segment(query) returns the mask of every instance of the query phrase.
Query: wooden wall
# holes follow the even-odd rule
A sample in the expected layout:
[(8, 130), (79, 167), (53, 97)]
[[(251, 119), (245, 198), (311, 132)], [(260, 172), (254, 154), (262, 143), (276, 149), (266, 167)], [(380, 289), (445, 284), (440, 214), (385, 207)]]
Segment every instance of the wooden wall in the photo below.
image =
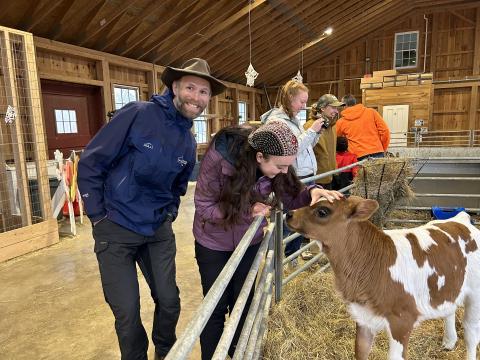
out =
[[(304, 70), (304, 81), (310, 88), (309, 104), (313, 103), (322, 94), (330, 92), (340, 97), (348, 93), (354, 94), (358, 100), (362, 99), (362, 92), (360, 88), (360, 78), (377, 70), (393, 69), (394, 37), (395, 32), (419, 31), (418, 67), (399, 72), (406, 73), (433, 72), (433, 91), (432, 106), (421, 111), (428, 111), (430, 115), (421, 117), (428, 120), (429, 130), (467, 130), (480, 128), (480, 101), (478, 88), (480, 84), (480, 5), (470, 5), (437, 10), (433, 7), (425, 14), (428, 20), (427, 45), (425, 54), (425, 35), (426, 21), (423, 13), (413, 12), (384, 28), (375, 30), (375, 24), (371, 24), (372, 32), (365, 38), (354, 41), (348, 46), (342, 49)], [(393, 88), (386, 92), (387, 99), (392, 99), (389, 93), (397, 91), (404, 94), (403, 89)], [(268, 93), (274, 98), (276, 90), (272, 90)]]
[[(104, 115), (113, 109), (113, 85), (119, 85), (134, 86), (140, 88), (140, 100), (147, 100), (154, 94), (163, 92), (165, 87), (161, 80), (161, 76), (164, 67), (72, 45), (41, 38), (34, 37), (37, 55), (37, 63), (40, 78), (68, 82), (98, 86), (102, 88), (104, 103)], [(207, 110), (208, 116), (208, 134), (214, 133), (224, 126), (238, 123), (238, 101), (248, 101), (248, 120), (255, 120), (258, 114), (258, 104), (265, 103), (262, 99), (263, 94), (261, 90), (247, 87), (243, 85), (225, 82), (228, 87), (226, 92), (212, 99)], [(199, 144), (198, 150), (201, 155), (207, 145)]]
[(366, 90), (364, 93), (363, 102), (366, 106), (376, 108), (379, 113), (383, 114), (383, 106), (390, 105), (409, 105), (409, 128), (414, 126), (414, 119), (424, 119), (424, 127), (428, 127), (430, 123), (430, 119), (432, 96), (433, 89), (431, 84), (426, 85), (410, 86), (388, 87), (381, 89)]

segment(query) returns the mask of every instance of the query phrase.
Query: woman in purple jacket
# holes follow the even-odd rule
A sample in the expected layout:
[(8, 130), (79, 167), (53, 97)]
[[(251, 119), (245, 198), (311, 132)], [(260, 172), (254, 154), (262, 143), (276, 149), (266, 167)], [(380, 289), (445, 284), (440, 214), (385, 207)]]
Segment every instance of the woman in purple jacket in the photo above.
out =
[[(287, 125), (279, 121), (271, 121), (255, 130), (250, 127), (231, 127), (220, 130), (213, 139), (202, 161), (195, 193), (195, 214), (193, 228), (196, 258), (200, 273), (204, 297), (209, 290), (255, 217), (259, 215), (267, 215), (272, 205), (266, 200), (273, 191), (288, 209), (295, 209), (316, 202), (323, 196), (328, 200), (340, 199), (343, 195), (337, 192), (323, 189), (317, 185), (304, 186), (298, 179), (291, 165), (294, 161), (298, 150), (298, 140)], [(226, 313), (232, 310), (263, 237), (262, 225), (252, 240), (250, 245), (200, 337), (203, 360), (211, 359), (223, 331)], [(228, 355), (232, 356), (253, 295), (253, 290), (248, 300)]]

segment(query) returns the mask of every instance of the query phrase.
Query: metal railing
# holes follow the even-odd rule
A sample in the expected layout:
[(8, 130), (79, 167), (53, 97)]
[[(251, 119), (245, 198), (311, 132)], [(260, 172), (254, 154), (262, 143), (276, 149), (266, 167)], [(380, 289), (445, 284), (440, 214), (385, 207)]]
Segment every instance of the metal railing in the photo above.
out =
[(391, 133), (391, 138), (389, 148), (420, 147), (480, 147), (480, 130), (457, 130), (435, 131), (422, 131), (424, 128), (418, 128), (418, 131), (396, 132)]

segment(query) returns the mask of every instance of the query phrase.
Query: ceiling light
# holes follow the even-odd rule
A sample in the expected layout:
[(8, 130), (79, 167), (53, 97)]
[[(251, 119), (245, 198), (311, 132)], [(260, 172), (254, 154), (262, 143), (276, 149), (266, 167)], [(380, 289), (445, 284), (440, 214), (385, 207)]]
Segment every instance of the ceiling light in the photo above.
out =
[(331, 35), (333, 31), (334, 30), (330, 27), (328, 27), (324, 32), (325, 35)]

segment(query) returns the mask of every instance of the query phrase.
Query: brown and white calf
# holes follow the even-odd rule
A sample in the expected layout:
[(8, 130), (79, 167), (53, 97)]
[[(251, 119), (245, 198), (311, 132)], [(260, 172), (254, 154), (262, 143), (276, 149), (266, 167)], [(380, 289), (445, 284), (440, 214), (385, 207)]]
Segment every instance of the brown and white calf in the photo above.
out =
[(469, 215), (463, 212), (451, 219), (434, 221), (413, 229), (382, 231), (366, 220), (378, 209), (378, 202), (353, 196), (332, 203), (321, 201), (312, 206), (287, 213), (287, 225), (309, 238), (320, 240), (333, 270), (337, 288), (348, 305), (349, 311), (357, 325), (355, 348), (356, 359), (367, 359), (376, 333), (384, 328), (389, 336), (389, 359), (406, 359), (409, 336), (413, 328), (423, 320), (437, 318), (445, 318), (445, 328), (443, 347), (453, 349), (457, 340), (455, 325), (455, 313), (457, 306), (464, 304), (465, 310), (463, 322), (468, 360), (476, 360), (476, 348), (480, 339), (480, 230), (471, 225)]

